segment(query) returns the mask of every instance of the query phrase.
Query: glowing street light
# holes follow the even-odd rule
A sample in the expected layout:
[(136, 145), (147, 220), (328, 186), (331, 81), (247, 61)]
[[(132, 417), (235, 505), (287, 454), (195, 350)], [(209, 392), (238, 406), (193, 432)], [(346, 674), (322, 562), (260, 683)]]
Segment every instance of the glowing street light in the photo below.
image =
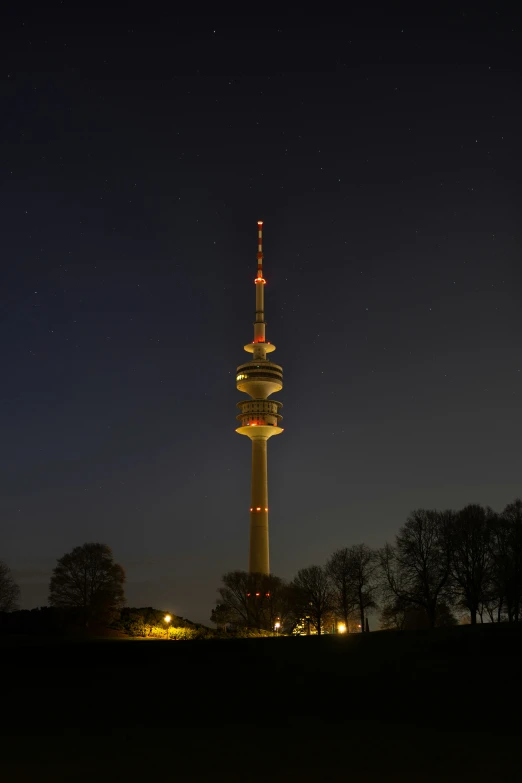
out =
[(278, 636), (279, 630), (280, 626), (281, 628), (281, 623), (278, 621), (277, 620), (274, 626), (274, 627), (276, 631), (276, 636)]
[(169, 622), (170, 624), (172, 618), (171, 617), (168, 613), (166, 616), (165, 614), (164, 620), (166, 624), (166, 638), (168, 641), (169, 635)]
[(338, 626), (338, 633), (346, 633), (346, 625), (343, 623), (339, 623)]

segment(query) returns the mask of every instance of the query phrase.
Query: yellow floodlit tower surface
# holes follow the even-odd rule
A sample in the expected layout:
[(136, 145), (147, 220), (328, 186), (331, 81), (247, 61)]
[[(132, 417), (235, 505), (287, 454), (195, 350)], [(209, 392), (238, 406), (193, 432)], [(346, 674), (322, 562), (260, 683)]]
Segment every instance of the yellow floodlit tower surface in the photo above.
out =
[(236, 379), (237, 389), (249, 395), (250, 399), (237, 403), (240, 412), (237, 418), (241, 425), (235, 431), (250, 438), (252, 445), (252, 465), (250, 523), (250, 542), (249, 569), (250, 573), (270, 574), (269, 560), (268, 497), (267, 466), (267, 442), (270, 437), (280, 434), (283, 430), (279, 425), (282, 418), (280, 411), (282, 403), (268, 399), (273, 393), (281, 390), (283, 386), (282, 367), (268, 360), (267, 355), (275, 350), (275, 346), (265, 340), (264, 298), (263, 254), (262, 245), (263, 221), (257, 221), (258, 233), (257, 274), (255, 279), (256, 305), (253, 341), (244, 346), (244, 350), (253, 355), (251, 360), (237, 367)]

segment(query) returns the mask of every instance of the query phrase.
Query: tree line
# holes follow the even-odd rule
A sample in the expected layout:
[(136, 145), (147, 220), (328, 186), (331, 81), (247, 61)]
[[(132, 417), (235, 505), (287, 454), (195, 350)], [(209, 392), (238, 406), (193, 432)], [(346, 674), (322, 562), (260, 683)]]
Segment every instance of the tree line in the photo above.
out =
[(363, 543), (339, 549), (332, 554), (324, 565), (314, 565), (300, 569), (290, 583), (276, 576), (235, 571), (224, 574), (211, 620), (219, 626), (228, 625), (272, 630), (277, 624), (286, 632), (333, 629), (368, 631), (368, 613), (380, 609), (380, 628), (432, 627), (456, 623), (458, 615), (466, 614), (470, 623), (485, 622), (517, 622), (521, 621), (522, 593), (522, 500), (517, 499), (500, 513), (477, 504), (471, 504), (458, 511), (445, 511), (418, 509), (411, 513), (396, 535), (394, 543), (375, 550)]
[[(472, 504), (456, 512), (419, 509), (412, 512), (397, 534), (394, 543), (375, 550), (363, 543), (339, 549), (332, 554), (324, 565), (314, 565), (300, 569), (290, 583), (276, 576), (233, 571), (224, 575), (211, 620), (220, 627), (233, 625), (237, 630), (256, 629), (270, 632), (277, 628), (284, 632), (336, 629), (341, 623), (345, 630), (368, 631), (368, 614), (379, 609), (382, 628), (432, 627), (456, 622), (455, 614), (466, 612), (470, 622), (519, 622), (521, 618), (522, 590), (522, 500), (517, 499), (498, 514), (488, 507)], [(86, 543), (59, 558), (50, 579), (49, 604), (56, 618), (68, 617), (87, 627), (93, 622), (109, 625), (119, 618), (125, 602), (125, 571), (114, 559), (110, 547), (100, 543)], [(20, 591), (8, 567), (0, 561), (0, 612), (7, 613), (17, 609)], [(136, 628), (142, 623), (139, 617), (133, 617)]]

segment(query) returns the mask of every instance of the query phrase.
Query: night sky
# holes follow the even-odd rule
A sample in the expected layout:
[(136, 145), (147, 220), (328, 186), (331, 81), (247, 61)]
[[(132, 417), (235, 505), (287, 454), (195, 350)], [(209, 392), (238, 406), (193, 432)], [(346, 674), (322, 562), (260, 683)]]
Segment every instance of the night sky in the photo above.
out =
[(163, 608), (207, 623), (222, 572), (248, 566), (251, 443), (236, 434), (235, 367), (250, 358), (241, 348), (253, 335), (257, 219), (264, 219), (267, 338), (279, 348), (272, 358), (285, 369), (283, 435), (268, 442), (272, 572), (290, 579), (298, 568), (324, 562), (333, 549), (363, 541), (376, 547), (391, 539), (414, 507), (457, 508), (474, 501), (499, 509), (521, 494), (522, 315), (521, 232), (522, 127), (520, 17), (462, 9), (449, 16), (417, 16), (373, 5), (338, 18), (271, 15), (186, 17), (172, 13), (174, 6), (94, 7), (72, 2), (14, 6), (2, 23), (1, 224), (2, 247), (0, 557), (10, 565), (21, 586), (23, 608), (46, 604), (49, 575), (57, 557), (86, 541), (105, 541), (126, 570), (128, 604)]

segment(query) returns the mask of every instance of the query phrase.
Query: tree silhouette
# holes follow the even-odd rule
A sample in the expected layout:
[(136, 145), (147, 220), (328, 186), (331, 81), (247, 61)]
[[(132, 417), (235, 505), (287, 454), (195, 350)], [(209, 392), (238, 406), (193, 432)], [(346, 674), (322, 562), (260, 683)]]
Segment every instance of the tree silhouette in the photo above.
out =
[(114, 563), (112, 551), (107, 545), (100, 543), (87, 543), (73, 549), (70, 553), (63, 555), (58, 561), (50, 581), (49, 604), (53, 606), (80, 610), (86, 626), (91, 619), (110, 619), (121, 608), (125, 601), (124, 592), (125, 572), (121, 565)]
[(451, 570), (457, 599), (461, 605), (469, 610), (472, 626), (477, 623), (477, 613), (488, 597), (491, 582), (493, 562), (491, 551), (491, 541), (492, 529), (496, 516), (492, 510), (478, 505), (471, 504), (462, 509), (454, 516), (451, 526)]
[(378, 565), (378, 559), (376, 553), (365, 544), (359, 544), (346, 548), (340, 549), (333, 553), (326, 565), (326, 570), (330, 579), (335, 610), (348, 628), (350, 618), (357, 612), (359, 617), (361, 632), (366, 630), (366, 611), (376, 606), (375, 598), (377, 589), (377, 582), (376, 573)]
[(357, 608), (358, 604), (354, 589), (353, 576), (353, 561), (351, 555), (350, 549), (345, 547), (334, 552), (326, 563), (326, 570), (331, 583), (332, 593), (332, 602), (334, 610), (348, 629), (350, 620)]
[(380, 625), (382, 630), (405, 630), (410, 609), (404, 599), (394, 596), (390, 601), (382, 606), (380, 618)]
[(315, 565), (299, 570), (292, 583), (296, 603), (295, 610), (302, 618), (309, 617), (318, 634), (321, 634), (325, 617), (332, 610), (334, 603), (331, 585), (326, 569), (319, 566)]
[(367, 623), (366, 610), (376, 607), (375, 597), (377, 589), (377, 584), (376, 573), (378, 565), (378, 561), (376, 553), (365, 544), (359, 544), (351, 547), (352, 574), (353, 586), (358, 608), (361, 627), (361, 632), (365, 632)]
[(446, 598), (450, 588), (451, 544), (449, 528), (453, 518), (453, 513), (419, 509), (413, 512), (397, 534), (395, 547), (386, 544), (379, 554), (380, 564), (383, 580), (383, 592), (388, 601), (394, 596), (402, 601), (404, 605), (423, 609), (426, 613), (429, 626), (434, 628), (436, 624), (438, 604)]
[[(396, 598), (383, 606), (380, 618), (381, 630), (404, 630), (423, 629), (429, 626), (428, 616), (424, 608), (405, 604), (401, 599)], [(449, 605), (444, 601), (438, 601), (436, 614), (435, 627), (447, 627), (457, 625), (457, 619), (453, 614)]]
[(16, 583), (9, 568), (4, 562), (0, 561), (0, 611), (9, 612), (13, 611), (17, 609), (20, 596), (20, 588)]
[(498, 618), (500, 622), (502, 607), (505, 606), (508, 622), (518, 622), (521, 616), (522, 604), (522, 500), (517, 499), (512, 503), (507, 505), (496, 521), (493, 528), (491, 549), (494, 566), (493, 573), (493, 580), (496, 589), (498, 606)]
[(212, 609), (210, 619), (217, 627), (226, 630), (228, 624), (235, 622), (235, 617), (233, 611), (224, 603), (217, 603), (215, 607)]
[(219, 616), (223, 616), (225, 611), (229, 621), (241, 626), (265, 630), (273, 630), (276, 619), (284, 617), (288, 612), (288, 585), (278, 576), (237, 570), (225, 573), (222, 578), (222, 587), (218, 588), (219, 597), (216, 610), (219, 606)]

